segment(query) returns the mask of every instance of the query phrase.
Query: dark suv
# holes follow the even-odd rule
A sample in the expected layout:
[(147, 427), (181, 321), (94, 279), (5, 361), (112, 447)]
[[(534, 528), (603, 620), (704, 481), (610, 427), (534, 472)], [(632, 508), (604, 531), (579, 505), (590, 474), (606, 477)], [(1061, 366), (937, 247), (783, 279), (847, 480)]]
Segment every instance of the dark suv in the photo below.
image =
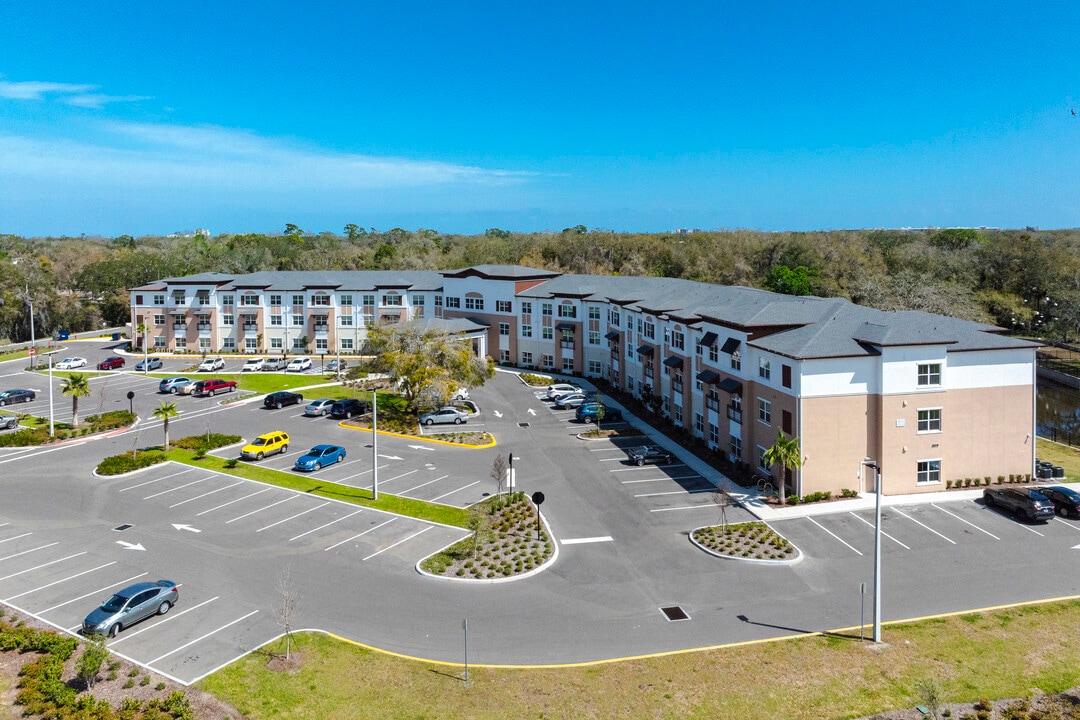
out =
[(984, 489), (984, 501), (987, 507), (995, 508), (1029, 520), (1048, 520), (1053, 518), (1055, 513), (1054, 505), (1046, 496), (1034, 489), (1028, 488), (1018, 488), (1002, 487)]
[(370, 403), (353, 398), (336, 401), (333, 405), (330, 413), (333, 418), (350, 418), (356, 415), (363, 415), (370, 411)]
[(268, 394), (264, 400), (264, 406), (268, 408), (279, 409), (287, 405), (295, 405), (301, 403), (304, 399), (302, 394), (286, 391), (279, 391)]

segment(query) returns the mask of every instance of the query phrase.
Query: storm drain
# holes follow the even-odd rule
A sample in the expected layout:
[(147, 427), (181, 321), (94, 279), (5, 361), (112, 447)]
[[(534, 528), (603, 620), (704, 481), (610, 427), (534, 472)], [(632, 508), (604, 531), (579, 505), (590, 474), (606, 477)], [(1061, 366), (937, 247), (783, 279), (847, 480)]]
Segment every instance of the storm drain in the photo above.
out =
[(132, 525), (134, 524), (123, 524), (112, 529), (115, 531), (124, 531), (134, 526)]
[(681, 621), (691, 619), (682, 608), (678, 606), (669, 606), (660, 608), (661, 611), (669, 621)]
[(519, 422), (518, 425), (522, 428), (526, 428), (530, 427), (530, 423), (526, 422)]

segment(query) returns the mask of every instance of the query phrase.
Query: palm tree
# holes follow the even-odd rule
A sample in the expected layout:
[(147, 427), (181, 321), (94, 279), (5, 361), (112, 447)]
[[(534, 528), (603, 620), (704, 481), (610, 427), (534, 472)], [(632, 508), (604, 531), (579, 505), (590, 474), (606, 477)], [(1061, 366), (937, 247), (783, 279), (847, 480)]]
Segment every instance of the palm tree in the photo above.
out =
[(177, 403), (162, 401), (159, 406), (153, 412), (154, 417), (162, 420), (164, 433), (164, 449), (167, 453), (170, 447), (169, 438), (169, 419), (178, 416)]
[(802, 463), (802, 457), (799, 439), (794, 437), (789, 439), (785, 437), (782, 430), (778, 429), (777, 441), (763, 455), (763, 462), (768, 468), (775, 464), (780, 464), (779, 494), (778, 498), (782, 507), (785, 503), (785, 490), (786, 470), (791, 469), (798, 469)]
[(84, 397), (91, 394), (91, 389), (87, 378), (84, 374), (74, 373), (63, 380), (62, 391), (63, 394), (72, 396), (73, 400), (72, 411), (72, 428), (75, 429), (78, 425), (78, 402), (80, 397)]

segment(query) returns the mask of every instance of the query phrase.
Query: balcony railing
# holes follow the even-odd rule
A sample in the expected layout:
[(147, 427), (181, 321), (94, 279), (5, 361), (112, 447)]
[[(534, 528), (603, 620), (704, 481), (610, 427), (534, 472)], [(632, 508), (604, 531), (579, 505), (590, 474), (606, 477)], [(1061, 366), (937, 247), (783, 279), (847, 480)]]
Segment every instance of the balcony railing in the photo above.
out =
[(560, 343), (561, 347), (565, 349), (573, 349), (575, 344), (573, 340), (562, 340)]
[(705, 404), (708, 409), (719, 412), (719, 402), (717, 398), (711, 397), (705, 397)]
[(680, 381), (672, 381), (671, 386), (672, 391), (681, 394), (683, 391), (683, 383)]
[(258, 327), (258, 323), (243, 323), (243, 330), (246, 332), (257, 331)]
[(173, 323), (173, 329), (176, 330), (186, 330), (187, 325), (185, 324), (187, 323)]
[(737, 423), (742, 423), (742, 413), (741, 409), (733, 408), (735, 407), (727, 406), (727, 417), (731, 420)]

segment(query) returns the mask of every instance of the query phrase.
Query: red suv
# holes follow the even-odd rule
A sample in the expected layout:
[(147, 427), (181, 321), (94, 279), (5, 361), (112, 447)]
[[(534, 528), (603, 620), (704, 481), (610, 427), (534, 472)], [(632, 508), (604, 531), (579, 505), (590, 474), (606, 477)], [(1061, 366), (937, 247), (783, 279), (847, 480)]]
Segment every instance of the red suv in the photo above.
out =
[(219, 378), (214, 378), (194, 383), (191, 395), (199, 396), (213, 396), (217, 393), (236, 391), (236, 381), (229, 381)]
[(125, 366), (125, 362), (124, 358), (116, 356), (110, 356), (97, 364), (97, 370), (112, 370), (122, 368)]

